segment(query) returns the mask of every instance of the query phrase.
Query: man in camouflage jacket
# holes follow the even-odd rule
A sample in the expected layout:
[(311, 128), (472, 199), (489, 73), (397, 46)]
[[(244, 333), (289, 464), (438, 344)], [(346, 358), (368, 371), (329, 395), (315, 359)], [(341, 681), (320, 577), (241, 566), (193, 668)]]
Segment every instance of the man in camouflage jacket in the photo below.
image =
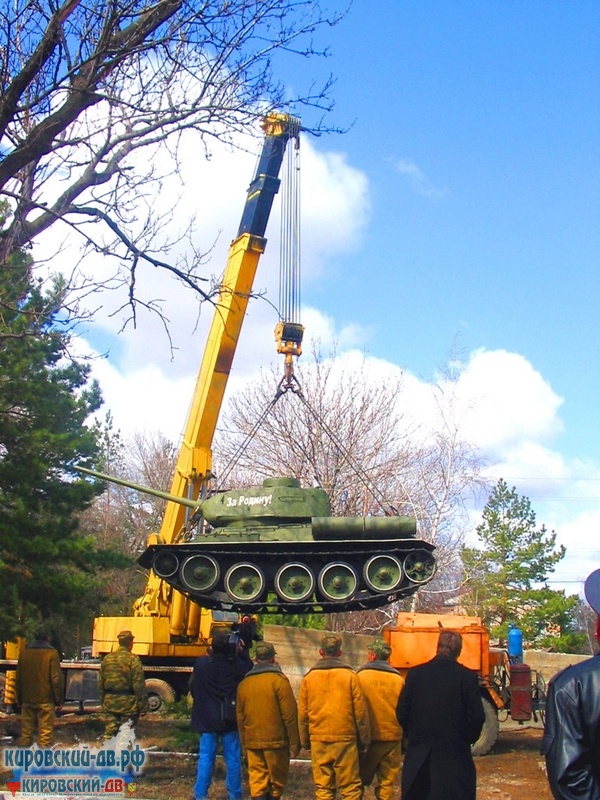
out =
[(131, 652), (134, 640), (132, 631), (122, 631), (117, 638), (119, 645), (118, 649), (106, 655), (101, 662), (98, 679), (99, 696), (105, 718), (104, 740), (110, 739), (116, 734), (123, 723), (130, 719), (135, 726), (140, 715), (148, 712), (148, 699), (143, 670), (139, 657)]

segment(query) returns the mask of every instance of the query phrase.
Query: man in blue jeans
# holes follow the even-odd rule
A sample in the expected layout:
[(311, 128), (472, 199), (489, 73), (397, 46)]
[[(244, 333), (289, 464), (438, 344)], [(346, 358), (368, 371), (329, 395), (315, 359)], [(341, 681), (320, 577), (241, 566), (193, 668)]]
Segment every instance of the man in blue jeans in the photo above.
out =
[(194, 792), (194, 800), (207, 800), (209, 787), (211, 783), (218, 744), (221, 739), (226, 771), (226, 786), (229, 800), (242, 800), (241, 748), (237, 727), (235, 702), (237, 687), (246, 673), (252, 668), (252, 662), (239, 657), (237, 638), (219, 630), (213, 635), (211, 653), (196, 660), (190, 684), (190, 690), (193, 698), (192, 717), (192, 727), (200, 736), (197, 776)]

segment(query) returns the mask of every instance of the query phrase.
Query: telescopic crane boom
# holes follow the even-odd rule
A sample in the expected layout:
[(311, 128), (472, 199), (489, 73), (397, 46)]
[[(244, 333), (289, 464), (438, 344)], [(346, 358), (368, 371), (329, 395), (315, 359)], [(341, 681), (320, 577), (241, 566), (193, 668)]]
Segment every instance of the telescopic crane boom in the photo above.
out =
[[(171, 486), (170, 495), (196, 501), (212, 474), (212, 443), (228, 379), (260, 258), (266, 247), (265, 233), (274, 200), (280, 185), (279, 175), (288, 141), (299, 138), (300, 120), (284, 113), (273, 113), (264, 118), (262, 125), (265, 135), (254, 177), (249, 187), (237, 235), (231, 245), (187, 420)], [(143, 596), (134, 602), (134, 617), (99, 618), (94, 622), (94, 655), (111, 649), (119, 629), (130, 627), (138, 642), (146, 642), (148, 655), (191, 653), (197, 640), (206, 641), (214, 624), (213, 615), (169, 586), (151, 569)], [(189, 508), (176, 502), (168, 501), (158, 534), (150, 537), (149, 544), (170, 544), (176, 542), (189, 516)]]

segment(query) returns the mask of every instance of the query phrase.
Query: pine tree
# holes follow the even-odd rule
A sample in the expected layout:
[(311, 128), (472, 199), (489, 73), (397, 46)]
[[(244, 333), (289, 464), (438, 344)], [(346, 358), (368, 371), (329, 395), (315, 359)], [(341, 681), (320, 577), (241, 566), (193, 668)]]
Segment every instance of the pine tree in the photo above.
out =
[(467, 578), (468, 593), (465, 603), (469, 611), (482, 617), (492, 636), (505, 640), (511, 622), (516, 624), (523, 632), (524, 639), (529, 646), (557, 644), (560, 638), (562, 647), (575, 651), (581, 644), (577, 632), (572, 629), (571, 614), (577, 603), (576, 596), (566, 597), (564, 591), (552, 591), (547, 584), (548, 577), (565, 555), (565, 546), (556, 546), (556, 533), (547, 531), (545, 526), (536, 529), (536, 516), (527, 497), (518, 495), (515, 488), (509, 489), (506, 482), (500, 478), (483, 512), (483, 522), (475, 529), (481, 546), (462, 549), (462, 559)]
[(69, 464), (82, 460), (90, 462), (96, 454), (96, 433), (85, 426), (86, 418), (102, 404), (97, 383), (89, 382), (89, 367), (68, 356), (70, 334), (64, 327), (67, 315), (63, 308), (65, 293), (63, 281), (57, 277), (48, 290), (32, 277), (32, 264), (29, 255), (19, 251), (0, 272), (0, 640), (11, 639), (51, 613), (76, 612), (90, 584), (98, 556), (93, 540), (78, 533), (77, 513), (87, 507), (98, 490), (69, 471)]

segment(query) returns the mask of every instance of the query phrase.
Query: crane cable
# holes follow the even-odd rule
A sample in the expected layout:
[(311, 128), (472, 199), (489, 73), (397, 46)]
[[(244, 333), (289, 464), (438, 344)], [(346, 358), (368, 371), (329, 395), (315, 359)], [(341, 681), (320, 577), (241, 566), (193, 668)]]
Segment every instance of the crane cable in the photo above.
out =
[(323, 418), (310, 405), (302, 392), (296, 392), (308, 411), (316, 420), (321, 428), (327, 435), (331, 441), (338, 450), (344, 460), (369, 492), (375, 501), (380, 507), (386, 516), (399, 515), (399, 511), (388, 501), (386, 501), (383, 495), (372, 481), (368, 474), (352, 456), (350, 451), (339, 437)]
[(349, 450), (344, 445), (342, 441), (324, 419), (312, 408), (299, 387), (291, 387), (283, 388), (283, 378), (274, 397), (260, 415), (253, 426), (239, 446), (220, 475), (217, 491), (222, 490), (227, 479), (243, 454), (247, 449), (275, 405), (282, 396), (287, 393), (287, 388), (292, 388), (292, 392), (297, 395), (306, 408), (329, 438), (350, 468), (369, 492), (386, 516), (398, 515), (400, 512), (388, 501), (384, 497), (367, 473), (352, 456)]
[(288, 147), (284, 157), (282, 183), (283, 190), (281, 205), (280, 244), (280, 268), (279, 309), (280, 321), (299, 324), (301, 299), (300, 284), (301, 244), (300, 185), (300, 139), (296, 136), (293, 147)]
[(274, 397), (260, 415), (219, 476), (218, 491), (223, 487), (232, 471), (279, 399), (290, 390), (297, 395), (342, 455), (348, 465), (386, 514), (399, 514), (395, 507), (385, 500), (366, 472), (353, 458), (343, 443), (327, 423), (310, 406), (293, 371), (293, 359), (301, 354), (302, 335), (304, 330), (300, 322), (301, 287), (300, 164), (300, 138), (296, 135), (293, 147), (287, 147), (282, 168), (282, 198), (280, 232), (279, 321), (275, 331), (278, 353), (285, 354), (285, 370)]
[(301, 282), (300, 178), (300, 139), (296, 136), (293, 147), (288, 147), (284, 156), (282, 182), (283, 187), (280, 232), (280, 255), (279, 320), (275, 330), (275, 338), (277, 345), (277, 352), (284, 355), (284, 377), (280, 386), (284, 391), (297, 387), (297, 382), (294, 377), (293, 360), (301, 355), (304, 329), (300, 322)]
[(278, 315), (279, 319), (275, 331), (275, 339), (277, 343), (277, 352), (285, 355), (285, 364), (284, 375), (279, 384), (275, 396), (262, 413), (230, 459), (220, 476), (217, 491), (224, 486), (227, 479), (279, 398), (289, 390), (301, 396), (301, 389), (293, 370), (293, 359), (301, 354), (303, 328), (300, 322), (301, 293), (300, 246), (301, 241), (300, 210), (300, 136), (293, 136), (294, 146), (286, 149), (282, 166), (281, 195), (279, 293)]

